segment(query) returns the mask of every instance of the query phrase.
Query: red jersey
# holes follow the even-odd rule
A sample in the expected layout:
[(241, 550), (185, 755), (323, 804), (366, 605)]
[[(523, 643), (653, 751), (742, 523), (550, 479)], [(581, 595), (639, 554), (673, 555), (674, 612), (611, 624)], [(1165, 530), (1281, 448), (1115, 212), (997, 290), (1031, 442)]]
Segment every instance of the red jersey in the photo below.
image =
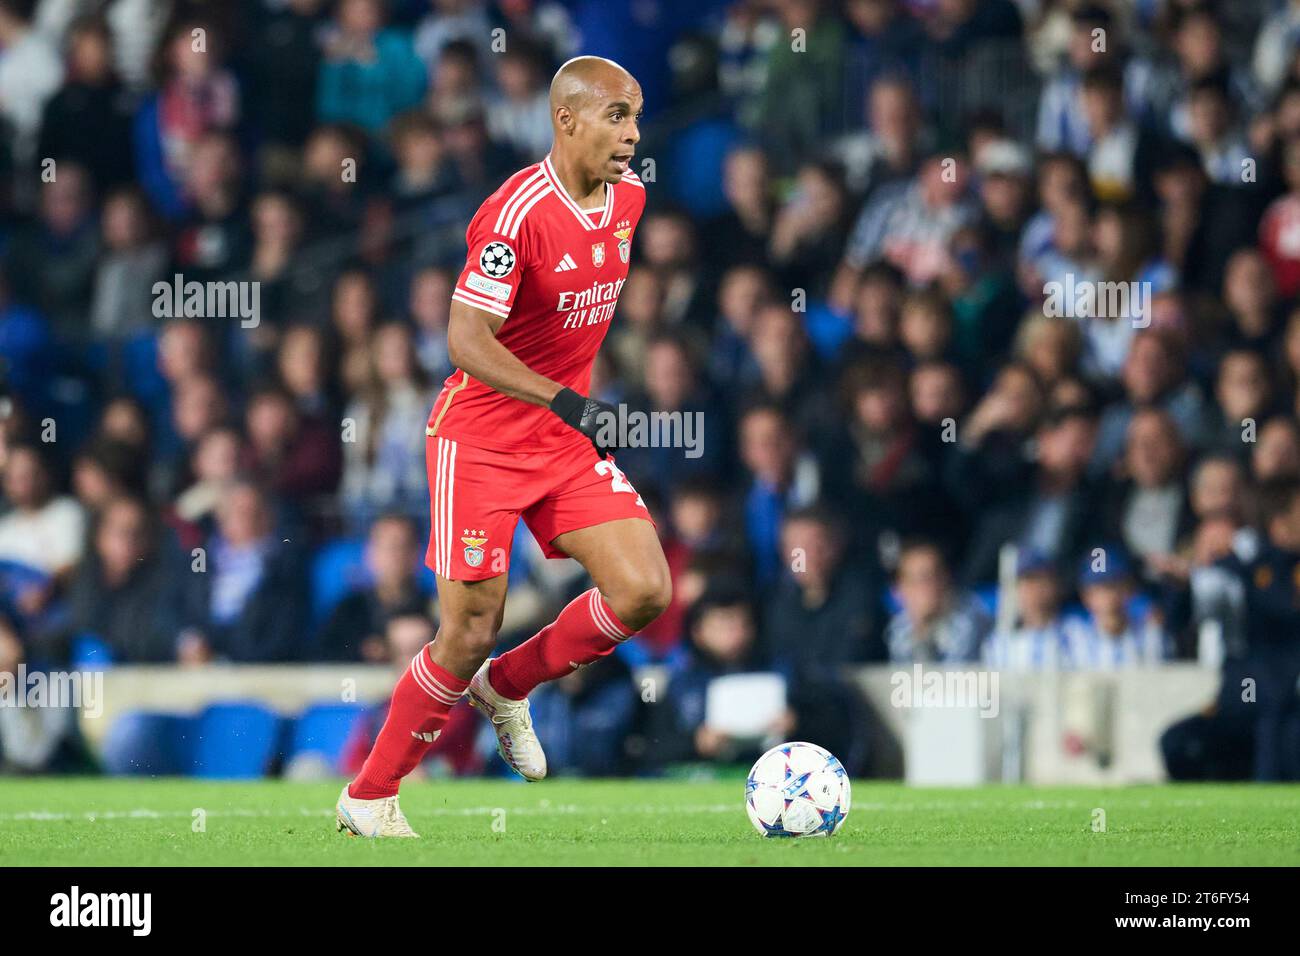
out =
[[(561, 184), (548, 158), (511, 176), (479, 209), (467, 229), (468, 256), (451, 298), (504, 318), (496, 338), (530, 369), (580, 393), (587, 394), (595, 356), (605, 336), (628, 271), (631, 238), (646, 204), (644, 186), (630, 169), (617, 184), (606, 183), (603, 207), (581, 210)], [(588, 441), (545, 408), (504, 395), (457, 368), (447, 379), (429, 417), (427, 434), (493, 450), (530, 451)]]

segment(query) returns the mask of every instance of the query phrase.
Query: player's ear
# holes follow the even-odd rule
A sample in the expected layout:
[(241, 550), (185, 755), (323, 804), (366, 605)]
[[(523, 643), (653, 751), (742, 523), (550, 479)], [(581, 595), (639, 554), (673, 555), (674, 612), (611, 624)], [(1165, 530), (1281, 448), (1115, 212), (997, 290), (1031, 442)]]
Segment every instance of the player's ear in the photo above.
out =
[(571, 135), (575, 124), (575, 118), (571, 110), (566, 106), (561, 106), (556, 108), (554, 116), (557, 129), (567, 134)]

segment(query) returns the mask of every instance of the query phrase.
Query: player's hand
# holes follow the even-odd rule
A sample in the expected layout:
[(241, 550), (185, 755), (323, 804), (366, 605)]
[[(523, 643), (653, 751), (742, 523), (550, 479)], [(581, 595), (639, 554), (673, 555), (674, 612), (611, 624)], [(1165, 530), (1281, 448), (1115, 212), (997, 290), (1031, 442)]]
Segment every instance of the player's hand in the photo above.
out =
[(562, 388), (550, 403), (549, 409), (568, 425), (588, 437), (597, 451), (604, 455), (617, 449), (617, 411), (611, 404), (593, 398), (584, 396), (569, 388)]

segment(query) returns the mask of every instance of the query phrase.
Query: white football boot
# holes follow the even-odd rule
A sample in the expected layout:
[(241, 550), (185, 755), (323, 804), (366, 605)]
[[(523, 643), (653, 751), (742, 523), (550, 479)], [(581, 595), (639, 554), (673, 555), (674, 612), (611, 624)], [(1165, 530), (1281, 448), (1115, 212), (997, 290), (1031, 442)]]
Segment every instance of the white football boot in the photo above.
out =
[(397, 796), (368, 800), (353, 798), (349, 795), (346, 784), (336, 806), (336, 831), (369, 838), (382, 837), (418, 838), (419, 834), (413, 831), (400, 808)]
[(546, 757), (533, 727), (528, 700), (514, 700), (502, 696), (492, 688), (488, 677), (490, 660), (486, 660), (468, 684), (467, 693), (470, 704), (486, 716), (492, 724), (498, 740), (498, 752), (507, 765), (527, 781), (533, 782), (543, 779), (547, 772)]

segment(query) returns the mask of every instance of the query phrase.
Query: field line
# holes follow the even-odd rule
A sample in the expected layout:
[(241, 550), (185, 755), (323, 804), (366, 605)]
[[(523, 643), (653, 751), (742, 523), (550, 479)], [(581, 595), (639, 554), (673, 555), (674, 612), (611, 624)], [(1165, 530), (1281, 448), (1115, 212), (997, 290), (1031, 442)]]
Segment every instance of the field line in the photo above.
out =
[[(422, 807), (417, 803), (409, 803), (407, 809), (420, 816), (447, 817), (489, 816), (502, 810), (520, 816), (612, 815), (633, 814), (654, 816), (720, 814), (734, 814), (740, 807), (740, 799), (733, 803), (693, 804), (633, 804), (617, 806), (600, 806), (542, 801), (529, 805), (485, 805), (466, 807)], [(853, 810), (882, 813), (948, 811), (1077, 810), (1094, 806), (1099, 801), (1086, 799), (1057, 801), (1033, 800), (1009, 803), (993, 800), (972, 800), (873, 802), (853, 801)], [(0, 814), (0, 822), (30, 822), (103, 821), (192, 818), (194, 810), (161, 810), (149, 808), (135, 808), (124, 810), (99, 810), (74, 812), (37, 809)], [(227, 818), (308, 818), (333, 816), (333, 808), (315, 807), (268, 809), (229, 807), (222, 809), (203, 809), (208, 817)], [(1204, 799), (1182, 798), (1159, 802), (1162, 807), (1204, 807), (1210, 804)], [(1130, 806), (1149, 808), (1156, 804), (1146, 799), (1132, 802)], [(1277, 807), (1295, 807), (1293, 802), (1281, 802)], [(1098, 798), (1103, 800), (1109, 795), (1098, 792)]]

